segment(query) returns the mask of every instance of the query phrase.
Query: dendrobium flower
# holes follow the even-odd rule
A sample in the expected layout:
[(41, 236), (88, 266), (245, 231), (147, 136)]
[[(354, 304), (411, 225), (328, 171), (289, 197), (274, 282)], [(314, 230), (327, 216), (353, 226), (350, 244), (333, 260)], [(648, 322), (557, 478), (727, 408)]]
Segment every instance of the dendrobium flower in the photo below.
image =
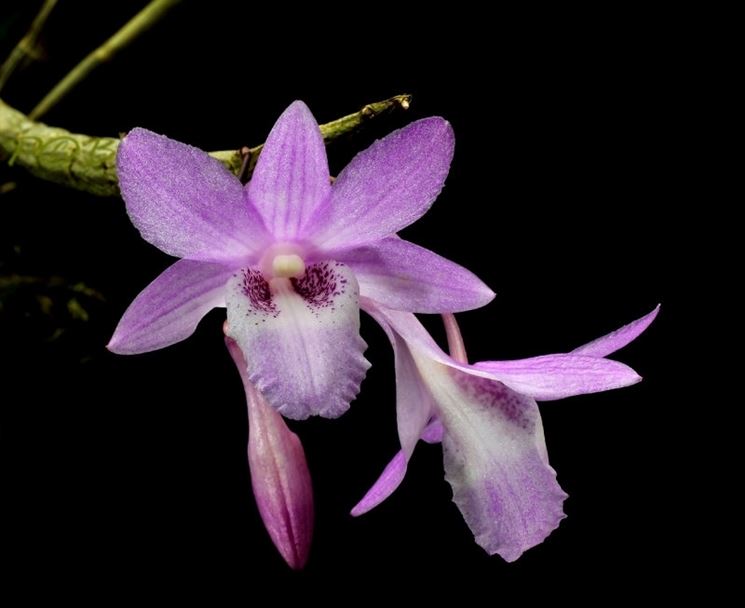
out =
[(360, 516), (387, 498), (403, 480), (409, 459), (419, 439), (443, 444), (445, 475), (453, 490), (454, 500), (480, 546), (491, 554), (498, 554), (508, 561), (514, 561), (526, 550), (542, 542), (564, 517), (562, 505), (566, 495), (557, 483), (555, 472), (549, 464), (541, 420), (536, 400), (550, 400), (628, 386), (641, 379), (630, 367), (605, 357), (632, 341), (652, 323), (660, 307), (633, 323), (566, 354), (556, 354), (514, 361), (491, 361), (467, 365), (459, 332), (452, 316), (445, 316), (452, 357), (441, 350), (413, 314), (388, 309), (364, 298), (361, 306), (383, 327), (394, 347), (396, 371), (398, 431), (402, 448), (351, 514)]
[(314, 513), (312, 487), (310, 475), (302, 444), (296, 434), (289, 430), (281, 415), (269, 406), (247, 377), (247, 366), (243, 354), (235, 341), (226, 337), (226, 345), (240, 373), (247, 399), (249, 427), (248, 457), (252, 486), (258, 509), (265, 526), (274, 544), (289, 566), (294, 569), (302, 569), (308, 559), (312, 537)]
[(442, 189), (453, 155), (454, 141), (451, 127), (443, 118), (425, 118), (387, 136), (356, 156), (331, 185), (324, 143), (317, 123), (303, 102), (293, 102), (275, 124), (258, 159), (252, 179), (245, 187), (219, 162), (198, 149), (137, 127), (121, 141), (117, 158), (119, 183), (129, 216), (145, 240), (169, 254), (182, 258), (163, 272), (130, 304), (107, 347), (115, 353), (134, 354), (162, 348), (191, 336), (201, 318), (213, 307), (227, 306), (228, 333), (245, 355), (249, 380), (272, 407), (289, 418), (301, 419), (313, 414), (334, 418), (344, 412), (357, 394), (369, 364), (362, 355), (366, 346), (359, 334), (359, 296), (369, 297), (394, 310), (434, 313), (462, 311), (482, 306), (493, 298), (493, 292), (468, 270), (395, 235), (425, 213)]

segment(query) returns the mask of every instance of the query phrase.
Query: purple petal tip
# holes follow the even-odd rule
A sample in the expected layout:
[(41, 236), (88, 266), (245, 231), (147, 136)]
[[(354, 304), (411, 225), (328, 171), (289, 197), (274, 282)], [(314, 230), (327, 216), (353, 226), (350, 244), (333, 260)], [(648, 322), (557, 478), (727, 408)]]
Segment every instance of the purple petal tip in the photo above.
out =
[(130, 354), (125, 347), (123, 349), (123, 342), (121, 338), (115, 333), (108, 342), (105, 347), (108, 351), (114, 354), (121, 355), (125, 355)]
[(354, 508), (349, 512), (354, 517), (358, 517), (368, 512), (388, 498), (397, 488), (403, 480), (407, 469), (407, 460), (403, 451), (399, 451), (387, 466), (379, 478), (372, 487)]
[(288, 107), (287, 109), (297, 110), (300, 109), (310, 112), (310, 110), (306, 103), (304, 101), (297, 99), (299, 100), (294, 100)]

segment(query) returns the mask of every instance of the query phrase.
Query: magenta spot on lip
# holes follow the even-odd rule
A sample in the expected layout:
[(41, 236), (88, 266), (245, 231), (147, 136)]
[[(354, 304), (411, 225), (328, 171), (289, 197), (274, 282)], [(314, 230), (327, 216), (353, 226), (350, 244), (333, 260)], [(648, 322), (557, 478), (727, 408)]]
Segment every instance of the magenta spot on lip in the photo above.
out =
[(301, 296), (309, 306), (316, 308), (325, 308), (333, 305), (335, 297), (343, 294), (346, 289), (347, 280), (338, 276), (334, 269), (339, 264), (330, 262), (323, 262), (308, 266), (304, 275), (300, 278), (290, 279), (297, 294)]
[(497, 409), (503, 417), (520, 428), (531, 432), (535, 426), (535, 420), (532, 412), (527, 412), (525, 402), (527, 398), (511, 390), (498, 381), (470, 375), (456, 370), (452, 370), (453, 377), (461, 389), (482, 406)]
[(272, 299), (269, 285), (260, 271), (249, 268), (242, 270), (243, 276), (242, 289), (243, 293), (247, 296), (254, 308), (266, 313), (276, 313), (277, 309)]

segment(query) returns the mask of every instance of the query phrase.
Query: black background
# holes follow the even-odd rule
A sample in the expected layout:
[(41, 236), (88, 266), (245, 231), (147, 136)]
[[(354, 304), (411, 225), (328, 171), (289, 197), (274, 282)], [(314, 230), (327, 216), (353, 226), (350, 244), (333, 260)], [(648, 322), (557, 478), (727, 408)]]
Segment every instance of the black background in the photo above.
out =
[[(616, 594), (679, 581), (696, 557), (690, 551), (696, 487), (686, 490), (678, 481), (691, 457), (679, 447), (680, 406), (673, 392), (675, 358), (682, 348), (677, 280), (687, 266), (677, 242), (687, 200), (697, 194), (690, 162), (696, 139), (693, 44), (670, 15), (531, 9), (459, 16), (431, 9), (411, 18), (393, 5), (361, 5), (358, 16), (234, 2), (190, 2), (89, 78), (45, 117), (45, 121), (79, 132), (111, 136), (140, 125), (206, 149), (227, 149), (262, 142), (275, 119), (294, 98), (304, 99), (322, 123), (399, 92), (415, 95), (410, 112), (379, 122), (328, 149), (333, 174), (374, 139), (416, 118), (439, 113), (453, 123), (457, 154), (445, 190), (431, 211), (403, 235), (471, 268), (499, 294), (489, 307), (459, 316), (471, 360), (511, 358), (566, 351), (640, 316), (662, 301), (662, 313), (652, 329), (616, 356), (636, 369), (646, 380), (626, 390), (542, 404), (548, 447), (561, 484), (569, 495), (561, 528), (513, 565), (485, 554), (473, 541), (443, 481), (440, 447), (420, 444), (403, 485), (391, 499), (361, 519), (347, 515), (397, 449), (392, 356), (382, 332), (366, 317), (362, 324), (372, 368), (352, 409), (340, 419), (291, 424), (303, 439), (314, 481), (318, 522), (310, 561), (304, 573), (291, 573), (271, 545), (254, 506), (245, 456), (246, 418), (242, 387), (222, 344), (222, 311), (212, 311), (189, 340), (162, 351), (134, 357), (114, 356), (103, 349), (120, 316), (133, 297), (172, 260), (140, 239), (118, 198), (105, 199), (35, 181), (19, 170), (2, 167), (2, 182), (14, 181), (17, 188), (0, 196), (0, 274), (58, 275), (99, 289), (106, 301), (85, 301), (89, 321), (71, 319), (64, 306), (69, 293), (54, 293), (51, 314), (42, 314), (35, 290), (15, 294), (0, 313), (3, 390), (1, 400), (3, 546), (30, 593), (47, 588), (117, 595), (151, 586), (168, 594), (205, 585), (250, 596), (261, 588), (281, 593), (318, 588), (332, 598), (346, 582), (357, 586), (349, 599), (400, 586), (411, 593), (492, 589), (495, 600), (512, 589), (531, 597), (546, 590), (573, 598), (595, 585)], [(46, 58), (13, 78), (2, 95), (8, 103), (27, 111), (87, 52), (101, 42), (144, 3), (59, 3), (43, 38)], [(2, 56), (25, 30), (35, 3), (3, 4)], [(436, 317), (425, 321), (439, 336)]]

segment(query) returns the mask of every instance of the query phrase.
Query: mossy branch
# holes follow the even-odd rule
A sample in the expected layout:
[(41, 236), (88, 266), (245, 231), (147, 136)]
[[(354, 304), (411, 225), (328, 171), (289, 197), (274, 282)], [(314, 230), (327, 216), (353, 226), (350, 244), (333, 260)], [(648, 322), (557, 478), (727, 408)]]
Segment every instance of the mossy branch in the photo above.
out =
[[(23, 167), (37, 177), (98, 195), (109, 196), (118, 194), (118, 184), (115, 165), (116, 151), (120, 141), (118, 138), (90, 136), (71, 132), (34, 121), (0, 100), (0, 158), (5, 158), (9, 164)], [(320, 126), (326, 144), (357, 129), (365, 122), (393, 111), (408, 109), (411, 95), (398, 95), (391, 98), (364, 106), (361, 110)], [(234, 174), (238, 175), (248, 154), (247, 169), (250, 175), (261, 149), (260, 145), (246, 151), (236, 150), (217, 151), (210, 154), (226, 165)]]

